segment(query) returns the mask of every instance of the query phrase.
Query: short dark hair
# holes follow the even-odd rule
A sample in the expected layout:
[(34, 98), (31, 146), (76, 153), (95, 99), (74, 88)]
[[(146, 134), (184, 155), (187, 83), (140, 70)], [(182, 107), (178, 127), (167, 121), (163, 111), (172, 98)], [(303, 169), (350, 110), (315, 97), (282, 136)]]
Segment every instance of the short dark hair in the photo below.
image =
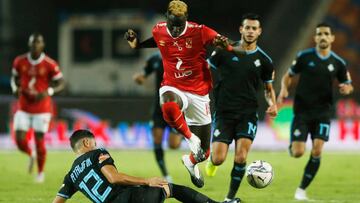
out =
[(82, 129), (74, 131), (70, 138), (70, 144), (72, 149), (74, 149), (75, 146), (78, 141), (84, 138), (94, 138), (94, 134), (88, 130)]
[(332, 27), (329, 23), (324, 22), (320, 22), (322, 23), (317, 24), (316, 28), (322, 27), (326, 27), (330, 28), (331, 31)]
[(241, 25), (243, 25), (244, 20), (248, 19), (249, 20), (255, 20), (259, 21), (259, 22), (261, 26), (261, 18), (258, 14), (252, 13), (247, 13), (242, 16)]

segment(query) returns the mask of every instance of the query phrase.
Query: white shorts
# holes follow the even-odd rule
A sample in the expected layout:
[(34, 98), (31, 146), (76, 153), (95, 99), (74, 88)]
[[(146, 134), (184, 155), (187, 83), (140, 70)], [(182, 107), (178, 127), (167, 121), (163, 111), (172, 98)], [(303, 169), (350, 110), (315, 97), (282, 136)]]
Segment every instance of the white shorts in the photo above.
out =
[(33, 128), (35, 132), (37, 132), (46, 133), (48, 130), (51, 118), (51, 113), (34, 113), (36, 114), (28, 113), (20, 110), (15, 113), (14, 118), (14, 130), (17, 131), (21, 130), (22, 131), (27, 131), (30, 129), (28, 128)]
[(194, 94), (188, 92), (182, 91), (174, 87), (168, 86), (164, 86), (159, 89), (160, 102), (162, 105), (161, 95), (168, 91), (172, 92), (179, 96), (181, 98), (183, 105), (181, 111), (184, 112), (185, 117), (186, 121), (189, 126), (197, 126), (206, 125), (211, 123), (210, 102), (209, 96), (208, 94), (203, 96)]

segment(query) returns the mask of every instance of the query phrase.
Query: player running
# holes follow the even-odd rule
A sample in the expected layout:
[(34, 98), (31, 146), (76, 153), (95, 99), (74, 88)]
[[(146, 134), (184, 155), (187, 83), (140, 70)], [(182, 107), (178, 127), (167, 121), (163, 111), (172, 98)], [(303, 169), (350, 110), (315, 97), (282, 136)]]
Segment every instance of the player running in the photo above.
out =
[(225, 200), (230, 201), (235, 197), (245, 172), (247, 157), (256, 134), (258, 117), (257, 113), (258, 105), (257, 91), (261, 82), (264, 84), (265, 94), (265, 98), (269, 106), (266, 112), (271, 117), (277, 116), (277, 109), (274, 90), (272, 84), (274, 77), (274, 67), (271, 59), (261, 48), (257, 46), (257, 41), (262, 31), (259, 16), (256, 14), (244, 14), (240, 28), (241, 40), (233, 45), (235, 50), (243, 50), (243, 53), (235, 53), (220, 49), (216, 49), (208, 60), (212, 68), (214, 68), (219, 75), (219, 79), (214, 90), (215, 104), (214, 129), (212, 143), (212, 151), (206, 166), (206, 174), (209, 176), (214, 176), (218, 167), (225, 161), (230, 143), (235, 139), (235, 151), (234, 164), (231, 173), (231, 177), (229, 191)]
[[(73, 163), (71, 168), (65, 177), (62, 185), (53, 202), (54, 203), (64, 203), (75, 193), (79, 191), (84, 194), (87, 198), (96, 203), (161, 203), (167, 198), (174, 198), (181, 202), (192, 203), (219, 203), (206, 196), (188, 187), (171, 183), (167, 183), (164, 179), (156, 177), (150, 178), (143, 178), (131, 176), (124, 173), (119, 172), (115, 166), (114, 161), (108, 151), (96, 148), (96, 142), (93, 134), (86, 130), (77, 130), (70, 136), (70, 144), (77, 157)], [(238, 203), (238, 199), (231, 201), (231, 203)]]
[(339, 92), (344, 95), (350, 94), (353, 90), (350, 74), (347, 70), (345, 61), (336, 54), (330, 50), (335, 38), (329, 25), (325, 23), (320, 23), (316, 28), (316, 32), (314, 38), (316, 44), (315, 48), (311, 48), (300, 52), (287, 73), (283, 76), (281, 90), (277, 100), (280, 104), (288, 95), (288, 90), (296, 74), (300, 75), (299, 81), (296, 89), (294, 101), (294, 118), (291, 125), (290, 144), (289, 148), (291, 157), (299, 158), (304, 154), (306, 141), (310, 132), (312, 143), (312, 148), (309, 160), (305, 168), (302, 180), (300, 185), (296, 190), (294, 198), (298, 200), (308, 200), (305, 190), (310, 184), (316, 175), (320, 165), (321, 155), (324, 144), (329, 140), (330, 128), (330, 119), (333, 108), (333, 94), (332, 90), (333, 86), (333, 81), (336, 77), (339, 82)]
[(133, 30), (128, 30), (124, 36), (132, 48), (159, 48), (163, 59), (164, 73), (162, 85), (159, 91), (160, 97), (160, 102), (164, 119), (168, 124), (184, 136), (192, 152), (190, 155), (184, 155), (182, 158), (183, 162), (190, 174), (193, 184), (199, 187), (203, 187), (204, 183), (203, 178), (197, 165), (197, 163), (204, 161), (208, 157), (210, 152), (209, 147), (210, 143), (211, 117), (209, 105), (210, 100), (208, 94), (211, 88), (212, 80), (205, 57), (206, 52), (205, 47), (208, 45), (216, 45), (223, 46), (225, 38), (219, 35), (217, 32), (206, 26), (187, 21), (188, 13), (188, 6), (182, 1), (178, 0), (174, 0), (169, 3), (166, 15), (166, 22), (157, 23), (153, 28), (152, 33), (153, 37), (139, 43), (136, 34)]
[(29, 170), (30, 174), (32, 171), (35, 155), (29, 145), (26, 135), (27, 131), (31, 128), (33, 128), (35, 132), (36, 155), (38, 170), (38, 174), (35, 180), (37, 182), (44, 182), (44, 167), (46, 159), (46, 149), (44, 135), (48, 130), (51, 117), (52, 105), (51, 96), (60, 91), (64, 88), (64, 82), (62, 74), (57, 63), (43, 52), (45, 45), (44, 40), (42, 35), (38, 33), (34, 33), (29, 37), (28, 44), (30, 51), (27, 53), (16, 57), (13, 63), (11, 82), (12, 91), (19, 99), (19, 109), (14, 116), (14, 128), (16, 136), (16, 143), (20, 151), (25, 153), (30, 157)]

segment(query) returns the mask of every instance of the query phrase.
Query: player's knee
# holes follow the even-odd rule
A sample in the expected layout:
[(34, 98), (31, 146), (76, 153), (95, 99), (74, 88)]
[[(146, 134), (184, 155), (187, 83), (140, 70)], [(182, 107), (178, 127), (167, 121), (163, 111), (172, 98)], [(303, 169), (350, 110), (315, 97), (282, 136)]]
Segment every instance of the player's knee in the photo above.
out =
[(227, 156), (222, 155), (214, 154), (211, 156), (211, 162), (214, 163), (212, 164), (217, 166), (220, 165), (225, 161), (226, 157)]
[(296, 158), (300, 158), (304, 153), (304, 151), (302, 150), (293, 150), (292, 152), (292, 156)]
[(317, 148), (313, 149), (311, 153), (313, 157), (320, 157), (322, 152), (321, 149), (315, 149)]
[(24, 131), (16, 131), (15, 133), (15, 137), (17, 141), (20, 141), (26, 139), (26, 133), (28, 132)]
[(234, 160), (236, 163), (245, 163), (247, 158), (247, 154), (245, 153), (238, 153), (240, 154), (236, 154)]
[(225, 158), (223, 157), (212, 157), (211, 160), (212, 158), (211, 162), (212, 160), (213, 165), (217, 166), (222, 164), (225, 160)]
[(176, 113), (179, 109), (179, 105), (175, 102), (165, 102), (162, 106), (162, 110), (164, 118), (170, 119), (173, 120), (177, 118), (173, 118), (173, 115), (176, 115)]

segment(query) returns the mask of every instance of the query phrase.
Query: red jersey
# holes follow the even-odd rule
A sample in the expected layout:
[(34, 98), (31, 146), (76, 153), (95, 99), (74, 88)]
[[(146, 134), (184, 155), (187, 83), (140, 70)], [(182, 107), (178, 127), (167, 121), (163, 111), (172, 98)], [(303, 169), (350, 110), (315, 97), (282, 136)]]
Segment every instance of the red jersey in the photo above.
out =
[(51, 103), (51, 98), (52, 97), (48, 96), (39, 101), (35, 101), (35, 94), (45, 91), (48, 89), (50, 81), (62, 78), (62, 74), (59, 68), (57, 63), (49, 57), (43, 53), (40, 56), (37, 60), (33, 60), (30, 55), (30, 53), (22, 55), (15, 58), (13, 65), (12, 71), (15, 76), (19, 77), (20, 82), (19, 87), (21, 89), (21, 93), (19, 98), (20, 110), (30, 113), (42, 113), (51, 112), (52, 108)]
[(218, 35), (218, 33), (204, 25), (199, 25), (192, 22), (187, 22), (184, 31), (176, 38), (172, 37), (169, 30), (167, 28), (167, 22), (161, 22), (154, 26), (152, 31), (154, 39), (161, 53), (163, 61), (164, 72), (162, 86), (169, 85), (167, 86), (172, 86), (184, 91), (200, 95), (204, 95), (208, 94), (212, 86), (211, 74), (205, 59), (206, 55), (206, 51), (205, 46), (212, 43), (213, 39)]

